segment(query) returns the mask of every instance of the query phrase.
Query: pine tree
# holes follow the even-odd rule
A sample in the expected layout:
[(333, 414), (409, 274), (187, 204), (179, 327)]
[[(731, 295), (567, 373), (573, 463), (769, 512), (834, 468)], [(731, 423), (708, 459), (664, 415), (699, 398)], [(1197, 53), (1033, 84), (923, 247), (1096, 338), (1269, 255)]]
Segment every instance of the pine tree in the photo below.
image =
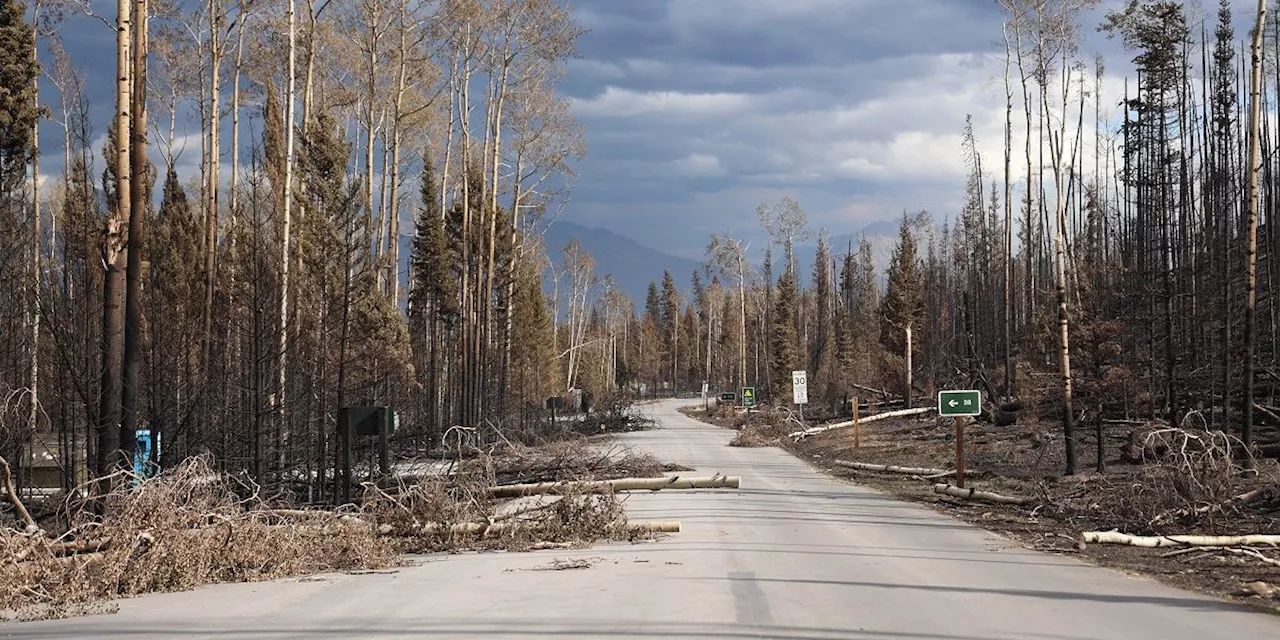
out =
[(809, 369), (813, 374), (818, 400), (823, 402), (834, 403), (837, 391), (836, 332), (833, 299), (832, 262), (827, 235), (825, 231), (820, 234), (813, 274), (814, 284), (815, 329)]
[(668, 371), (673, 393), (677, 390), (680, 381), (679, 370), (679, 357), (681, 326), (681, 303), (680, 294), (675, 285), (674, 279), (669, 270), (665, 270), (663, 275), (661, 287), (661, 322), (668, 362)]
[(39, 71), (38, 62), (32, 57), (35, 35), (33, 29), (26, 19), (26, 3), (12, 0), (0, 3), (0, 88), (0, 152), (0, 199), (15, 198), (25, 182), (28, 166), (34, 153), (32, 133), (39, 114), (33, 100), (34, 80)]
[[(197, 431), (160, 435), (181, 419), (180, 404), (194, 395), (194, 390), (187, 388), (194, 364), (199, 360), (199, 344), (194, 338), (199, 335), (203, 293), (202, 230), (174, 168), (170, 167), (167, 171), (162, 190), (161, 206), (152, 231), (146, 240), (151, 263), (146, 291), (146, 314), (150, 345), (149, 366), (152, 399), (151, 427), (155, 438), (165, 438), (168, 450), (185, 447), (189, 450), (193, 440), (197, 442), (202, 434)], [(170, 436), (189, 439), (187, 444)]]
[(873, 247), (864, 235), (860, 237), (856, 258), (852, 257), (849, 267), (852, 280), (851, 286), (850, 323), (852, 327), (852, 342), (856, 354), (856, 365), (853, 369), (857, 376), (865, 379), (871, 375), (873, 365), (877, 360), (876, 356), (881, 352), (881, 345), (878, 339), (879, 324), (881, 317), (881, 299), (873, 253)]
[(903, 358), (906, 371), (905, 394), (910, 404), (914, 356), (920, 351), (918, 336), (912, 336), (918, 330), (924, 311), (923, 287), (924, 283), (914, 237), (905, 213), (899, 230), (899, 240), (891, 258), (888, 270), (886, 295), (882, 303), (880, 341), (891, 354)]
[(516, 308), (521, 310), (513, 319), (512, 336), (512, 388), (518, 398), (526, 407), (537, 408), (541, 398), (564, 387), (556, 373), (553, 349), (553, 329), (547, 302), (542, 290), (541, 274), (536, 266), (542, 262), (527, 257), (517, 263), (517, 278), (514, 292)]
[(776, 406), (785, 406), (791, 402), (791, 372), (796, 369), (800, 359), (796, 346), (796, 332), (794, 324), (795, 309), (798, 303), (797, 288), (793, 273), (787, 269), (778, 282), (770, 338), (771, 353), (770, 368), (771, 374), (771, 402)]
[(846, 400), (852, 391), (857, 375), (857, 358), (858, 348), (854, 314), (857, 301), (857, 285), (856, 262), (851, 245), (841, 260), (838, 299), (835, 305), (835, 333), (836, 349), (835, 356), (837, 372), (836, 376), (838, 392), (842, 400)]

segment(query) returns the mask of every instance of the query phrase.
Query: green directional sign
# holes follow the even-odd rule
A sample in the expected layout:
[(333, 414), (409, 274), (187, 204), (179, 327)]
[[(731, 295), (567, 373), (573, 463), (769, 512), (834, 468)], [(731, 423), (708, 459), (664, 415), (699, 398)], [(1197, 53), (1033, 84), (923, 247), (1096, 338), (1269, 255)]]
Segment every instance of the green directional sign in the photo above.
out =
[(719, 398), (721, 403), (728, 404), (733, 404), (736, 400), (736, 394), (732, 392), (722, 392)]
[(755, 387), (744, 387), (742, 393), (743, 407), (754, 407), (756, 403)]
[(976, 416), (981, 414), (981, 393), (976, 390), (950, 390), (939, 392), (937, 409), (940, 416)]

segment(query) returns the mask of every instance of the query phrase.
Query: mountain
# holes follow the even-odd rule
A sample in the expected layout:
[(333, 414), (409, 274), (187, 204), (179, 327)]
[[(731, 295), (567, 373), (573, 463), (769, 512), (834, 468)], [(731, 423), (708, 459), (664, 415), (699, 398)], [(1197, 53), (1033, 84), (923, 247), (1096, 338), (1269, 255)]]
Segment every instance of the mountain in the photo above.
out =
[[(665, 269), (670, 271), (679, 290), (687, 295), (690, 291), (692, 275), (700, 266), (697, 261), (675, 256), (641, 244), (629, 238), (604, 229), (590, 228), (570, 222), (558, 221), (549, 226), (544, 236), (547, 253), (557, 269), (563, 268), (563, 249), (574, 237), (580, 241), (585, 251), (591, 254), (596, 263), (595, 274), (600, 280), (611, 274), (616, 285), (634, 301), (638, 309), (643, 307), (649, 283), (660, 283)], [(550, 288), (549, 274), (547, 280)]]

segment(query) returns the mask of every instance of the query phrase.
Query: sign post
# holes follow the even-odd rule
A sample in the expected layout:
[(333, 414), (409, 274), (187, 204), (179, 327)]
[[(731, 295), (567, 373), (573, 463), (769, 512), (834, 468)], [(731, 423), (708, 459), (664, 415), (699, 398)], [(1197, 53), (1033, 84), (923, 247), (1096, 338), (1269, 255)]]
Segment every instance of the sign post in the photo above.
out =
[(981, 393), (976, 390), (950, 390), (939, 392), (937, 408), (940, 417), (954, 417), (956, 446), (956, 478), (958, 487), (964, 488), (964, 426), (966, 417), (981, 415)]
[(707, 380), (702, 383), (701, 391), (701, 395), (704, 402), (704, 411), (709, 411), (709, 385)]
[(805, 404), (807, 404), (807, 372), (803, 370), (792, 371), (793, 387), (793, 401), (799, 408), (801, 422), (803, 422), (803, 409)]
[(853, 432), (854, 436), (854, 446), (855, 450), (860, 450), (860, 427), (859, 404), (859, 397), (855, 394), (852, 401)]

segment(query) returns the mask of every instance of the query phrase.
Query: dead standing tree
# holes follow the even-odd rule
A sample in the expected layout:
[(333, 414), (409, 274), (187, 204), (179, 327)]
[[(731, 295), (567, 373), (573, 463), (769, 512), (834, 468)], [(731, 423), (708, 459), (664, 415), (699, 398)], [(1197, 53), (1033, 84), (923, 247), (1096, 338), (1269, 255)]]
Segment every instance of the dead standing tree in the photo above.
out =
[[(1263, 33), (1267, 13), (1266, 0), (1258, 0), (1257, 18), (1252, 36), (1251, 53), (1250, 109), (1248, 135), (1249, 153), (1246, 200), (1247, 210), (1245, 268), (1245, 333), (1243, 349), (1244, 367), (1244, 389), (1242, 401), (1244, 417), (1241, 432), (1242, 445), (1248, 450), (1253, 446), (1253, 415), (1255, 375), (1255, 358), (1257, 286), (1257, 231), (1259, 215), (1259, 175), (1261, 171), (1261, 156), (1260, 129), (1262, 93), (1262, 55)], [(1253, 464), (1250, 455), (1246, 464)]]

